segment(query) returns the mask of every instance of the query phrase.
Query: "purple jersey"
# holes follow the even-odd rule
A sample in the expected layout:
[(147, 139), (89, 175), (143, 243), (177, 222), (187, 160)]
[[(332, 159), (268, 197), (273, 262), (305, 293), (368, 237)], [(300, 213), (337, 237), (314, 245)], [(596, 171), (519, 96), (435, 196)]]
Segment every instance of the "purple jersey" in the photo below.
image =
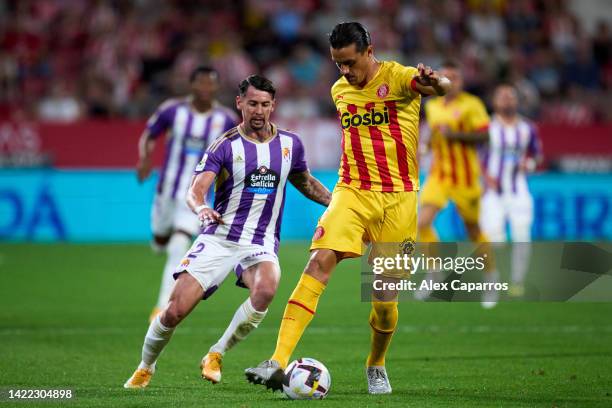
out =
[(237, 114), (215, 102), (209, 111), (202, 113), (195, 111), (191, 106), (190, 97), (185, 98), (171, 99), (160, 106), (147, 122), (147, 128), (151, 138), (156, 138), (167, 132), (166, 151), (157, 189), (158, 194), (167, 198), (184, 200), (195, 167), (209, 144), (237, 123)]
[(217, 179), (214, 209), (220, 213), (225, 224), (210, 224), (202, 230), (202, 234), (214, 234), (235, 242), (261, 245), (277, 253), (287, 178), (290, 174), (303, 172), (307, 170), (302, 143), (297, 135), (273, 126), (274, 136), (268, 142), (258, 143), (246, 138), (237, 127), (229, 131), (211, 145), (196, 168), (196, 174), (205, 171), (211, 171), (217, 174)]
[(500, 188), (499, 193), (508, 194), (521, 194), (528, 193), (528, 188), (524, 171), (521, 170), (519, 166), (526, 157), (535, 157), (540, 155), (541, 151), (540, 143), (534, 125), (521, 117), (514, 126), (505, 125), (495, 116), (489, 125), (489, 143), (486, 149), (484, 167), (488, 176), (496, 180)]

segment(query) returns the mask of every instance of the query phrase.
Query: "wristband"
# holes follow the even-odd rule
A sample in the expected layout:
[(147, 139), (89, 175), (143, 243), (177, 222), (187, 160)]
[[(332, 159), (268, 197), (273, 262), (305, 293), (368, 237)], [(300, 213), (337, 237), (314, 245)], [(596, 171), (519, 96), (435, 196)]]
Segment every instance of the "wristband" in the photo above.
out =
[(199, 206), (197, 206), (194, 210), (194, 212), (197, 214), (199, 214), (203, 209), (210, 208), (207, 204), (203, 204)]

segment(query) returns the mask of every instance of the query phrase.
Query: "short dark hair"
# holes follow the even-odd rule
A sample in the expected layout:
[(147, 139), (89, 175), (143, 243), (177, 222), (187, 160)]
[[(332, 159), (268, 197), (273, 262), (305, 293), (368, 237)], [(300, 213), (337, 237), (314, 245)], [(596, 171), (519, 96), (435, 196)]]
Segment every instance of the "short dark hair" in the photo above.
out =
[(262, 76), (258, 75), (251, 75), (248, 77), (239, 84), (239, 92), (240, 96), (245, 96), (249, 86), (251, 86), (259, 90), (267, 92), (272, 96), (273, 100), (275, 96), (276, 90), (272, 82), (268, 79)]
[(369, 33), (365, 26), (358, 22), (344, 22), (336, 25), (333, 29), (329, 36), (329, 41), (332, 48), (339, 49), (349, 46), (354, 43), (358, 52), (363, 53), (371, 43), (371, 38)]
[(519, 97), (519, 92), (517, 88), (513, 83), (507, 81), (503, 81), (499, 83), (498, 83), (493, 90), (493, 96), (501, 87), (509, 88), (514, 92), (517, 97)]
[(496, 84), (495, 88), (506, 87), (508, 87), (514, 89), (516, 92), (516, 87), (513, 83), (506, 80), (505, 80)]
[(189, 80), (190, 83), (196, 80), (197, 77), (202, 74), (209, 75), (213, 75), (217, 80), (218, 76), (218, 72), (213, 68), (209, 66), (201, 65), (197, 67), (190, 73)]

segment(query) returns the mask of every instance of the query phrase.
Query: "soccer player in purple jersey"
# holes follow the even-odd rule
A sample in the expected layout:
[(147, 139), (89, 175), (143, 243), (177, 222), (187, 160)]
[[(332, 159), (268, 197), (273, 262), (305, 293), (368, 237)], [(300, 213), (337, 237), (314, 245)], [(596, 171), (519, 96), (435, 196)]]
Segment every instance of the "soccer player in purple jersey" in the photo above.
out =
[(165, 134), (166, 144), (165, 159), (160, 175), (151, 215), (153, 238), (152, 247), (157, 252), (165, 251), (167, 256), (157, 303), (150, 316), (151, 321), (167, 304), (174, 282), (173, 277), (174, 269), (198, 232), (199, 224), (197, 217), (186, 205), (185, 198), (194, 169), (209, 144), (238, 123), (237, 115), (231, 110), (221, 105), (214, 99), (218, 88), (218, 74), (214, 69), (201, 65), (190, 74), (191, 93), (186, 97), (171, 99), (162, 104), (148, 122), (139, 142), (139, 161), (137, 169), (138, 180), (142, 182), (150, 175), (152, 167), (152, 153), (159, 137)]
[(523, 283), (528, 268), (531, 252), (531, 228), (533, 217), (533, 201), (528, 187), (526, 174), (536, 168), (537, 164), (542, 158), (540, 141), (534, 124), (529, 121), (518, 113), (519, 100), (516, 90), (510, 84), (502, 84), (496, 88), (493, 99), (494, 115), (489, 128), (489, 141), (485, 154), (484, 166), (485, 180), (485, 191), (483, 196), (480, 223), (483, 230), (492, 242), (506, 242), (506, 223), (509, 223), (513, 243), (511, 259), (511, 284), (509, 294), (513, 296), (521, 296), (525, 293)]
[[(148, 385), (154, 372), (157, 359), (176, 327), (202, 299), (208, 298), (219, 286), (231, 271), (236, 271), (237, 285), (249, 288), (249, 297), (236, 311), (231, 322), (219, 340), (202, 359), (202, 377), (214, 383), (221, 381), (221, 364), (224, 353), (248, 335), (262, 321), (275, 294), (281, 276), (277, 255), (287, 179), (306, 197), (325, 206), (330, 202), (331, 194), (308, 170), (301, 141), (297, 135), (278, 128), (269, 119), (274, 107), (275, 88), (268, 79), (253, 74), (239, 85), (239, 95), (236, 99), (237, 107), (242, 112), (243, 121), (212, 143), (196, 168), (188, 193), (188, 205), (202, 222), (203, 227), (200, 234), (174, 272), (176, 282), (167, 307), (151, 322), (144, 341), (141, 364), (123, 387), (130, 388), (143, 388)], [(216, 183), (214, 208), (209, 207), (204, 200), (215, 179)]]

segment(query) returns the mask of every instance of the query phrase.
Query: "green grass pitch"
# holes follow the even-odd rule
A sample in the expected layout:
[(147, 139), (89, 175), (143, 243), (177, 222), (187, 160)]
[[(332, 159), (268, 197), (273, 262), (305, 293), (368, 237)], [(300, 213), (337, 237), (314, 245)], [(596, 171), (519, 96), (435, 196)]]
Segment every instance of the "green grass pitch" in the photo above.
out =
[[(76, 398), (62, 402), (20, 401), (14, 406), (125, 407), (284, 407), (307, 404), (320, 406), (369, 407), (612, 407), (612, 303), (553, 303), (545, 304), (503, 303), (493, 310), (484, 310), (476, 303), (451, 304), (406, 302), (400, 305), (400, 324), (386, 361), (394, 392), (391, 396), (368, 396), (363, 370), (369, 342), (368, 314), (370, 305), (359, 301), (359, 261), (343, 262), (334, 275), (320, 303), (316, 316), (293, 356), (315, 357), (326, 364), (332, 375), (332, 390), (325, 401), (288, 401), (284, 396), (247, 383), (243, 374), (244, 368), (262, 361), (272, 353), (283, 308), (308, 257), (306, 244), (284, 243), (280, 254), (283, 276), (280, 289), (263, 324), (250, 337), (226, 355), (222, 383), (214, 386), (201, 380), (198, 366), (202, 356), (223, 331), (235, 309), (248, 293), (229, 278), (212, 299), (201, 303), (179, 328), (159, 360), (157, 372), (147, 390), (125, 390), (121, 387), (138, 363), (149, 312), (157, 295), (163, 258), (154, 256), (146, 245), (2, 244), (0, 250), (0, 388), (73, 388)], [(13, 404), (4, 399), (0, 406)]]

